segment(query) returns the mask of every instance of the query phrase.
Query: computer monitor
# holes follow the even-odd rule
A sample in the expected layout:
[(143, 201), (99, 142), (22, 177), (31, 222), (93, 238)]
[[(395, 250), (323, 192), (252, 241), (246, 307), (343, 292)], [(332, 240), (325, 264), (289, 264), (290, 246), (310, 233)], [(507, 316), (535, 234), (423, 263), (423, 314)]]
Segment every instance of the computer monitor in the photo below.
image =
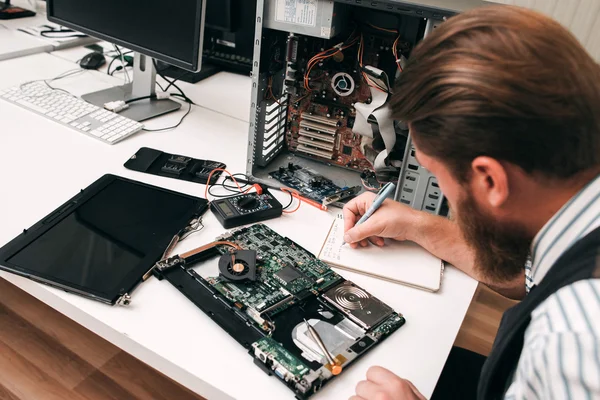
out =
[[(160, 0), (146, 0), (142, 2), (129, 0), (48, 0), (47, 9), (48, 20), (89, 35), (127, 48), (134, 51), (133, 82), (125, 85), (82, 96), (88, 102), (100, 106), (108, 102), (153, 96), (155, 94), (156, 72), (152, 58), (191, 71), (199, 71), (201, 67), (205, 9), (205, 0), (179, 0), (175, 2)], [(169, 100), (148, 99), (131, 103), (129, 109), (124, 110), (120, 114), (139, 121), (179, 109), (182, 104)]]
[(249, 75), (251, 70), (254, 47), (254, 37), (255, 33), (257, 0), (206, 0), (206, 16), (204, 36), (203, 66), (201, 71), (196, 73), (183, 70), (165, 63), (159, 62), (159, 70), (164, 75), (184, 81), (194, 83), (213, 75), (223, 70), (242, 74)]

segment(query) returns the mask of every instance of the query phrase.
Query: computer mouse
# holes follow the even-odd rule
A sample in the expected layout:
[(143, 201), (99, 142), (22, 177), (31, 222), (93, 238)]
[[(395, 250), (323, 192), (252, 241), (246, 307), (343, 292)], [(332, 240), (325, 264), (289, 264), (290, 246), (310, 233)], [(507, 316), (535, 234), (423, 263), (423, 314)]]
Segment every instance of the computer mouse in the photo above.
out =
[(92, 69), (96, 70), (105, 64), (106, 60), (103, 54), (97, 52), (93, 52), (86, 55), (81, 59), (80, 64), (81, 68), (88, 69)]

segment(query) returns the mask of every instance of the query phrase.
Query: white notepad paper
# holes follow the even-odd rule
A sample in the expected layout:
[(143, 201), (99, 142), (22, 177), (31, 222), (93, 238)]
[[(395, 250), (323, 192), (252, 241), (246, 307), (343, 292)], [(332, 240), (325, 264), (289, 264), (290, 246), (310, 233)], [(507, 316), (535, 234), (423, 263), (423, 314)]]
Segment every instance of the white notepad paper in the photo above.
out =
[(387, 239), (384, 248), (372, 245), (365, 248), (361, 247), (354, 249), (346, 243), (343, 247), (344, 223), (342, 214), (338, 214), (335, 219), (319, 254), (319, 258), (334, 268), (338, 268), (360, 273), (370, 276), (432, 292), (440, 290), (444, 268), (444, 262), (413, 242), (401, 242)]

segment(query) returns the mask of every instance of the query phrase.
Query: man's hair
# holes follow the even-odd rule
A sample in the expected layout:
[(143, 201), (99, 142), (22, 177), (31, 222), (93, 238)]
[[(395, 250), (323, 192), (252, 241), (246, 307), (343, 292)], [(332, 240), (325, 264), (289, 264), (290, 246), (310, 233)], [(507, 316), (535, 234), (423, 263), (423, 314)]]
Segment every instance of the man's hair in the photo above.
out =
[(472, 160), (478, 156), (486, 156), (515, 164), (530, 174), (536, 173), (548, 178), (565, 179), (600, 165), (600, 67), (573, 36), (557, 22), (543, 15), (523, 8), (508, 6), (490, 6), (472, 10), (451, 18), (439, 26), (414, 49), (396, 87), (392, 102), (394, 118), (408, 123), (419, 150), (442, 161), (460, 181), (467, 179)]

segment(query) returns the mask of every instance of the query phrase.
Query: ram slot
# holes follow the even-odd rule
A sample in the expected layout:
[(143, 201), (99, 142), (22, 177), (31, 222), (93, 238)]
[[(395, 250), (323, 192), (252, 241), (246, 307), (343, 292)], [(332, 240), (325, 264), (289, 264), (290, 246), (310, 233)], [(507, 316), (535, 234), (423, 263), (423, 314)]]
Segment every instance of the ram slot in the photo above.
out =
[(334, 147), (334, 144), (332, 143), (323, 142), (318, 140), (314, 140), (310, 138), (305, 137), (301, 136), (303, 137), (299, 137), (298, 142), (306, 145), (315, 147), (329, 151), (333, 151)]
[(337, 132), (337, 127), (335, 128), (325, 125), (309, 121), (303, 120), (299, 123), (300, 128), (307, 129), (323, 133), (336, 134)]
[(299, 144), (296, 149), (298, 151), (317, 156), (329, 159), (333, 159), (333, 152), (311, 148), (303, 144)]
[(310, 138), (319, 140), (327, 142), (334, 143), (335, 141), (335, 136), (320, 133), (306, 130), (299, 130), (298, 134), (302, 136), (305, 136)]
[(337, 119), (329, 117), (321, 116), (310, 114), (306, 112), (302, 112), (300, 117), (304, 120), (311, 121), (313, 122), (331, 126), (333, 127), (337, 127), (340, 125), (340, 121)]

